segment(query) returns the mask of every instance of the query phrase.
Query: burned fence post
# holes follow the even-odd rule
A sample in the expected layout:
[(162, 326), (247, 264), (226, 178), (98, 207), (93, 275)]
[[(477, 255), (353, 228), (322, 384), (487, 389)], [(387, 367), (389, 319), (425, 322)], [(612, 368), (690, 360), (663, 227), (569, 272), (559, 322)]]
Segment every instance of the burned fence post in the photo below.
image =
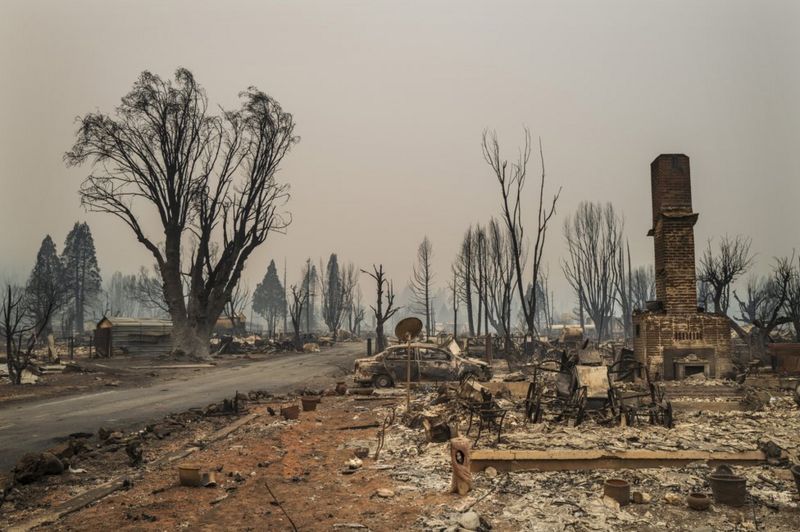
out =
[(472, 488), (472, 475), (470, 469), (470, 443), (469, 439), (460, 436), (450, 440), (450, 450), (452, 469), (452, 474), (451, 493), (457, 493), (462, 496), (468, 493)]

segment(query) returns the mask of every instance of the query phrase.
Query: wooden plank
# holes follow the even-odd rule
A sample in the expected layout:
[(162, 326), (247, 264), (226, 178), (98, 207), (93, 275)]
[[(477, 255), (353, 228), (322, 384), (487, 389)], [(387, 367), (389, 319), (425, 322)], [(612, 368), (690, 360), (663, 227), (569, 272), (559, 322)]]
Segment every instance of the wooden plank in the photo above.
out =
[(694, 462), (702, 461), (714, 465), (721, 463), (735, 463), (741, 465), (756, 465), (764, 462), (766, 458), (762, 451), (733, 452), (632, 450), (622, 451), (582, 450), (548, 450), (544, 451), (526, 450), (472, 450), (471, 463), (471, 471), (481, 471), (490, 465), (499, 471), (524, 471), (528, 470), (551, 471), (607, 469), (631, 469), (665, 467), (679, 467)]

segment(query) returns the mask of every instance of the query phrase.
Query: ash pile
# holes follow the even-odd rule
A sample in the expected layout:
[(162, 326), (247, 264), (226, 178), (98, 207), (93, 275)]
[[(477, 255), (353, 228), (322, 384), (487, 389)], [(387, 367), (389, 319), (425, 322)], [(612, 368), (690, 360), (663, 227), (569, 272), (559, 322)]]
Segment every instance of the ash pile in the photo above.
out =
[(681, 391), (652, 381), (626, 350), (590, 349), (586, 345), (574, 352), (548, 348), (535, 364), (515, 365), (512, 371), (481, 384), (471, 377), (459, 382), (416, 386), (408, 408), (403, 403), (394, 410), (383, 407), (373, 410), (387, 420), (380, 435), (380, 461), (402, 490), (419, 492), (421, 497), (434, 493), (453, 492), (447, 502), (426, 508), (418, 523), (424, 530), (655, 530), (674, 529), (723, 530), (795, 530), (800, 518), (800, 412), (792, 394), (760, 390), (762, 400), (755, 406), (738, 406), (734, 409), (705, 409), (705, 401), (698, 407), (674, 409), (671, 396), (692, 404), (685, 387), (692, 384), (703, 390), (733, 389), (746, 396), (740, 383), (709, 380), (683, 384)]

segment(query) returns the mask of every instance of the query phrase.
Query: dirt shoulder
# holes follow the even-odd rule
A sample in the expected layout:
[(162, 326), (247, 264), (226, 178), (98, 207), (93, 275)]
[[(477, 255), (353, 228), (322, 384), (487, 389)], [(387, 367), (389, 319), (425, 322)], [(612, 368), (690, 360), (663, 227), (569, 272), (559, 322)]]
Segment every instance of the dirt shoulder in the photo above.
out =
[[(36, 384), (11, 385), (7, 379), (0, 379), (0, 408), (36, 400), (92, 393), (112, 389), (138, 388), (159, 383), (191, 378), (225, 368), (244, 366), (252, 363), (278, 359), (299, 355), (292, 352), (252, 353), (214, 356), (207, 362), (176, 358), (163, 355), (156, 355), (117, 356), (109, 358), (97, 358), (79, 357), (72, 361), (64, 361), (65, 370), (60, 373), (46, 373), (39, 375)], [(356, 344), (348, 343), (322, 348), (322, 353), (335, 349), (349, 348)]]

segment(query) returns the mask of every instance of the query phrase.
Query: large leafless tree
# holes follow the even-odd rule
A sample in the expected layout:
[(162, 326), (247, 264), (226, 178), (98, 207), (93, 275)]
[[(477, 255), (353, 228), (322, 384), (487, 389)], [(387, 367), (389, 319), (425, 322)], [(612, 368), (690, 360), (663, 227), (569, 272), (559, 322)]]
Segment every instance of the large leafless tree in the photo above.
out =
[(12, 384), (21, 384), (23, 372), (29, 365), (37, 339), (45, 333), (51, 318), (63, 298), (63, 290), (54, 286), (38, 286), (34, 289), (17, 286), (7, 282), (0, 305), (0, 337), (5, 342), (6, 362), (9, 378)]
[(477, 300), (477, 307), (476, 322), (477, 324), (476, 333), (479, 337), (484, 332), (488, 333), (488, 318), (486, 310), (487, 306), (486, 296), (487, 292), (487, 265), (488, 261), (487, 250), (487, 237), (486, 228), (478, 224), (473, 228), (472, 243), (472, 250), (473, 256), (471, 260), (471, 270), (470, 277), (472, 281), (472, 291), (475, 295)]
[(361, 270), (375, 280), (376, 284), (376, 304), (370, 307), (374, 314), (376, 326), (376, 351), (381, 353), (386, 347), (386, 339), (384, 329), (384, 325), (401, 307), (394, 307), (394, 300), (395, 296), (392, 283), (387, 279), (382, 264), (378, 266), (373, 265), (373, 272)]
[(793, 264), (788, 290), (786, 305), (786, 311), (794, 329), (795, 341), (800, 342), (800, 257), (798, 257), (797, 264)]
[[(144, 71), (112, 115), (96, 112), (80, 117), (74, 146), (64, 157), (69, 165), (91, 164), (92, 172), (79, 189), (83, 203), (89, 210), (113, 214), (127, 225), (138, 241), (150, 251), (158, 267), (178, 349), (202, 357), (208, 356), (210, 332), (239, 281), (247, 259), (272, 231), (283, 230), (291, 220), (280, 211), (288, 198), (288, 186), (277, 182), (275, 175), (282, 160), (297, 140), (294, 120), (273, 98), (253, 87), (241, 92), (241, 108), (211, 113), (205, 92), (188, 69), (177, 69), (174, 82)], [(147, 212), (154, 212), (161, 227), (158, 237), (148, 233), (143, 222)]]
[(634, 308), (633, 274), (631, 264), (630, 245), (626, 242), (625, 249), (618, 250), (615, 266), (616, 270), (615, 275), (616, 280), (615, 289), (615, 293), (616, 301), (619, 305), (621, 314), (621, 320), (625, 337), (627, 339), (632, 339), (632, 315)]
[(700, 282), (707, 284), (711, 298), (714, 304), (714, 311), (727, 316), (730, 300), (731, 285), (741, 276), (748, 271), (754, 259), (750, 252), (751, 240), (741, 235), (731, 238), (726, 235), (720, 239), (716, 254), (712, 249), (712, 242), (710, 238), (700, 260), (698, 271), (698, 278)]
[(293, 329), (295, 349), (302, 349), (303, 346), (300, 332), (303, 310), (308, 301), (308, 293), (303, 287), (299, 288), (293, 284), (290, 289), (290, 295), (288, 307), (288, 311)]
[(618, 255), (621, 247), (622, 221), (615, 211), (611, 203), (602, 204), (590, 202), (581, 202), (573, 216), (565, 219), (563, 231), (568, 247), (568, 257), (562, 261), (562, 269), (568, 281), (585, 305), (585, 309), (593, 321), (598, 340), (602, 340), (608, 336), (608, 331), (615, 308), (615, 296)]
[(435, 324), (432, 323), (432, 307), (431, 303), (432, 293), (432, 286), (434, 275), (432, 263), (433, 254), (432, 245), (426, 235), (418, 248), (417, 259), (412, 271), (412, 276), (410, 284), (414, 299), (416, 311), (424, 316), (424, 321), (426, 329), (426, 336), (433, 334), (432, 328)]
[(489, 320), (496, 331), (506, 339), (506, 345), (511, 345), (512, 323), (512, 305), (515, 283), (515, 269), (513, 252), (508, 234), (497, 220), (492, 217), (487, 226), (487, 253), (486, 298), (487, 306), (486, 310)]
[(751, 348), (755, 355), (764, 355), (771, 335), (776, 328), (792, 321), (787, 304), (790, 297), (791, 287), (795, 273), (793, 266), (793, 259), (784, 257), (776, 259), (769, 276), (761, 278), (754, 276), (749, 278), (742, 297), (734, 290), (734, 298), (738, 303), (740, 314), (739, 320), (752, 325), (749, 331), (740, 326), (736, 320), (730, 319), (731, 326), (736, 332)]
[[(561, 188), (549, 199), (545, 200), (545, 180), (546, 176), (541, 139), (539, 141), (539, 154), (541, 162), (541, 172), (538, 191), (538, 202), (535, 207), (534, 232), (531, 249), (526, 253), (526, 245), (522, 198), (527, 175), (527, 167), (531, 154), (531, 132), (525, 127), (524, 134), (524, 145), (516, 162), (512, 163), (502, 157), (497, 133), (484, 130), (482, 138), (482, 150), (485, 161), (490, 167), (500, 187), (502, 212), (512, 252), (516, 285), (521, 304), (527, 334), (535, 335), (535, 318), (538, 301), (536, 289), (526, 293), (527, 279), (534, 285), (539, 281), (543, 254), (549, 222), (554, 214)], [(530, 277), (525, 277), (527, 255), (530, 255), (531, 267)]]
[(473, 230), (471, 226), (465, 233), (454, 264), (453, 269), (455, 278), (454, 283), (457, 296), (460, 302), (463, 302), (466, 310), (468, 331), (470, 336), (474, 336), (475, 332), (473, 312), (473, 294), (472, 279), (474, 251), (473, 238)]
[(633, 269), (631, 282), (632, 294), (632, 307), (636, 310), (644, 310), (648, 301), (655, 300), (655, 274), (653, 265), (647, 266), (640, 266)]

